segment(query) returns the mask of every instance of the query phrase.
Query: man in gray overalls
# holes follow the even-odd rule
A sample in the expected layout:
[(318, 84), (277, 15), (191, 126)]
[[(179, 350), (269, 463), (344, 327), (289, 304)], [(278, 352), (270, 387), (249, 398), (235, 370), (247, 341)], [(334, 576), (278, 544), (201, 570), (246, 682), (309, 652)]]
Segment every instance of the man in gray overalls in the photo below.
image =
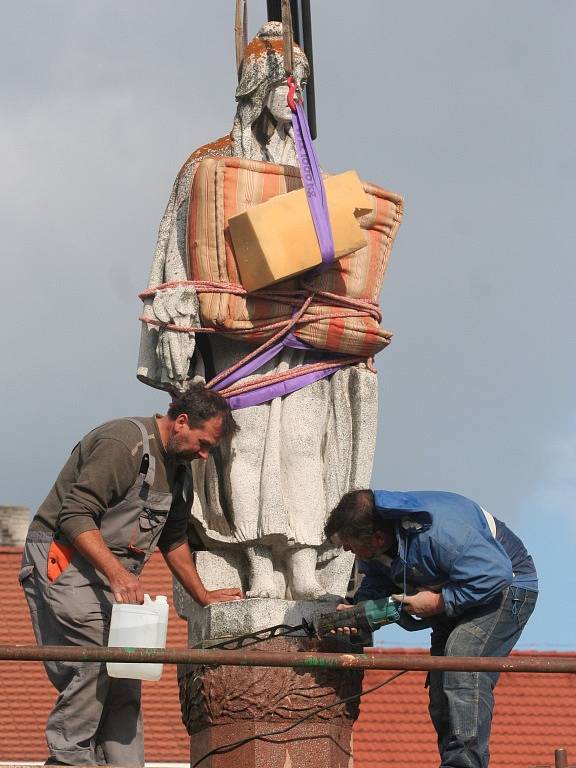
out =
[[(239, 589), (205, 590), (195, 568), (187, 537), (192, 495), (190, 460), (205, 459), (221, 440), (230, 440), (237, 427), (225, 398), (196, 384), (172, 403), (166, 416), (113, 420), (93, 430), (78, 443), (30, 525), (19, 578), (26, 596), (37, 642), (43, 645), (106, 645), (113, 602), (143, 603), (143, 592), (138, 575), (157, 546), (172, 572), (199, 605), (242, 598)], [(45, 662), (47, 674), (59, 694), (47, 721), (46, 737), (50, 755), (46, 764), (82, 765), (113, 764), (127, 766), (144, 766), (142, 719), (140, 709), (140, 681), (107, 677), (104, 663)]]

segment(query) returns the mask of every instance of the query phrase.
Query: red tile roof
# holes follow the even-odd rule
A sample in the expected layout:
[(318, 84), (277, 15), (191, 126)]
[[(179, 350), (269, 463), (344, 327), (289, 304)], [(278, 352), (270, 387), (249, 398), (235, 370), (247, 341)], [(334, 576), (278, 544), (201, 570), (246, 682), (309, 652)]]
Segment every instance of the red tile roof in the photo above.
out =
[[(544, 674), (538, 673), (503, 673), (495, 691), (496, 706), (491, 739), (491, 768), (528, 768), (539, 765), (554, 765), (554, 749), (561, 747), (567, 748), (570, 765), (576, 764), (576, 675), (565, 673)], [(435, 766), (439, 763), (434, 731), (428, 717), (427, 706), (427, 693), (424, 687), (426, 673), (412, 671), (362, 699), (360, 716), (355, 726), (354, 768), (391, 768), (398, 766), (405, 768), (424, 768)], [(368, 671), (364, 679), (364, 690), (392, 676), (394, 672)], [(421, 653), (422, 650), (384, 649), (373, 649), (379, 653)], [(530, 651), (516, 652), (512, 655), (536, 655), (548, 657), (559, 654)], [(576, 653), (563, 653), (562, 656), (576, 657)]]
[[(527, 768), (538, 765), (553, 765), (554, 748), (567, 747), (570, 764), (576, 763), (576, 674), (526, 674), (504, 673), (496, 690), (496, 709), (491, 746), (493, 768)], [(424, 688), (425, 672), (410, 672), (363, 699), (360, 717), (354, 728), (355, 768), (432, 768), (438, 764), (434, 733), (428, 718), (426, 692)], [(45, 760), (46, 752), (43, 733), (46, 717), (55, 695), (39, 662), (0, 662), (0, 761)], [(189, 762), (188, 736), (181, 722), (175, 666), (166, 664), (161, 682), (145, 682), (143, 694), (147, 761)], [(0, 547), (0, 604), (5, 619), (0, 624), (0, 644), (34, 644), (25, 601), (17, 582), (21, 550), (13, 547)], [(152, 594), (167, 594), (171, 603), (171, 576), (161, 557), (155, 554), (143, 575), (144, 588)], [(186, 625), (171, 609), (168, 640), (169, 647), (186, 647)], [(369, 670), (365, 677), (364, 690), (394, 673)], [(378, 653), (398, 653), (399, 649), (385, 649)], [(555, 656), (549, 652), (537, 655)]]

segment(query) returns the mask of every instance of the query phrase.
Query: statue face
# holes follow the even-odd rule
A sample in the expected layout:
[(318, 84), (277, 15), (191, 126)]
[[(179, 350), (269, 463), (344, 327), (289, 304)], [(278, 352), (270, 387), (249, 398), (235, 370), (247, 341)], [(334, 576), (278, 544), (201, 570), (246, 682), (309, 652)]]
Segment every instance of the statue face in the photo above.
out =
[(265, 105), (268, 109), (276, 121), (283, 122), (290, 122), (292, 118), (292, 112), (287, 102), (288, 90), (288, 86), (286, 82), (280, 82), (273, 85), (270, 89), (266, 98)]

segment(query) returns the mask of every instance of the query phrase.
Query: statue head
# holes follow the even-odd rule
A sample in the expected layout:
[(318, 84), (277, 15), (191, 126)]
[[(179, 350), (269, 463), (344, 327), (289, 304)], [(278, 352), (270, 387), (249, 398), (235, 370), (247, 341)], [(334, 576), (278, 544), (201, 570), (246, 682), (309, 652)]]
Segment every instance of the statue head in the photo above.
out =
[[(274, 122), (280, 120), (289, 121), (291, 115), (288, 107), (284, 110), (288, 90), (287, 77), (284, 66), (282, 27), (281, 22), (268, 22), (262, 26), (255, 38), (247, 45), (244, 56), (239, 84), (236, 91), (237, 109), (233, 132), (234, 154), (253, 159), (262, 159), (261, 137), (266, 134), (266, 125), (257, 126), (257, 122)], [(305, 85), (310, 72), (308, 62), (303, 51), (295, 44), (294, 49), (294, 77), (302, 89)], [(260, 135), (260, 141), (256, 137), (255, 133)]]

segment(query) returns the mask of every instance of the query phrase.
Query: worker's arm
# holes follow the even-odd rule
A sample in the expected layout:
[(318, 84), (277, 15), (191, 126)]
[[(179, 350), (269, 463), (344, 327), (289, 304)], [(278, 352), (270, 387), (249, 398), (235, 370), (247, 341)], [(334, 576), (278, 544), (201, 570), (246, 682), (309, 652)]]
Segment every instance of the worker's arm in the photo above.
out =
[(430, 550), (439, 573), (447, 574), (448, 578), (440, 591), (423, 590), (413, 595), (391, 594), (395, 600), (402, 603), (403, 609), (408, 613), (421, 618), (432, 617), (444, 613), (450, 616), (458, 615), (470, 608), (490, 602), (512, 582), (512, 569), (510, 560), (501, 546), (493, 539), (483, 536), (481, 532), (467, 527), (460, 530), (456, 529), (444, 535), (444, 541), (432, 540)]
[(442, 588), (442, 595), (444, 603), (444, 612), (449, 616), (459, 615), (467, 609), (486, 604), (492, 600), (512, 583), (513, 573), (510, 559), (501, 545), (494, 538), (485, 536), (479, 531), (469, 528), (461, 538), (457, 531), (453, 531), (453, 540), (449, 546), (436, 546), (434, 554), (443, 571), (448, 574), (448, 581)]
[(126, 570), (105, 543), (99, 530), (88, 530), (81, 533), (73, 539), (73, 547), (99, 571), (105, 576), (109, 583), (117, 603), (143, 603), (143, 591), (137, 576)]
[(243, 595), (242, 590), (235, 588), (229, 588), (214, 590), (206, 590), (199, 576), (195, 566), (190, 548), (186, 541), (178, 547), (161, 552), (168, 566), (175, 577), (196, 602), (203, 606), (217, 602), (223, 602), (242, 599)]
[(57, 529), (72, 543), (82, 532), (100, 529), (102, 518), (108, 510), (123, 498), (136, 479), (141, 460), (141, 450), (133, 454), (124, 442), (109, 436), (102, 436), (94, 440), (83, 439), (74, 450), (72, 456), (76, 463), (76, 478), (70, 485), (63, 499), (56, 525)]
[(123, 497), (136, 478), (141, 457), (139, 453), (134, 455), (123, 442), (110, 436), (104, 436), (92, 442), (85, 440), (80, 443), (73, 452), (78, 468), (78, 474), (63, 500), (56, 526), (73, 545), (78, 552), (106, 577), (117, 603), (143, 603), (143, 591), (138, 578), (124, 567), (107, 546), (99, 530), (102, 517), (113, 504)]
[(423, 590), (414, 595), (392, 594), (393, 598), (403, 604), (404, 611), (421, 618), (431, 617), (444, 613), (449, 616), (456, 616), (473, 607), (489, 603), (512, 582), (512, 568), (510, 559), (500, 544), (494, 538), (485, 536), (482, 531), (466, 526), (452, 528), (450, 531), (443, 531), (442, 538), (431, 538), (429, 554), (432, 558), (439, 574), (447, 577), (440, 591)]
[(402, 608), (409, 614), (422, 618), (427, 618), (444, 613), (445, 606), (442, 593), (427, 590), (423, 590), (413, 595), (397, 594), (391, 595), (393, 599), (402, 604)]

